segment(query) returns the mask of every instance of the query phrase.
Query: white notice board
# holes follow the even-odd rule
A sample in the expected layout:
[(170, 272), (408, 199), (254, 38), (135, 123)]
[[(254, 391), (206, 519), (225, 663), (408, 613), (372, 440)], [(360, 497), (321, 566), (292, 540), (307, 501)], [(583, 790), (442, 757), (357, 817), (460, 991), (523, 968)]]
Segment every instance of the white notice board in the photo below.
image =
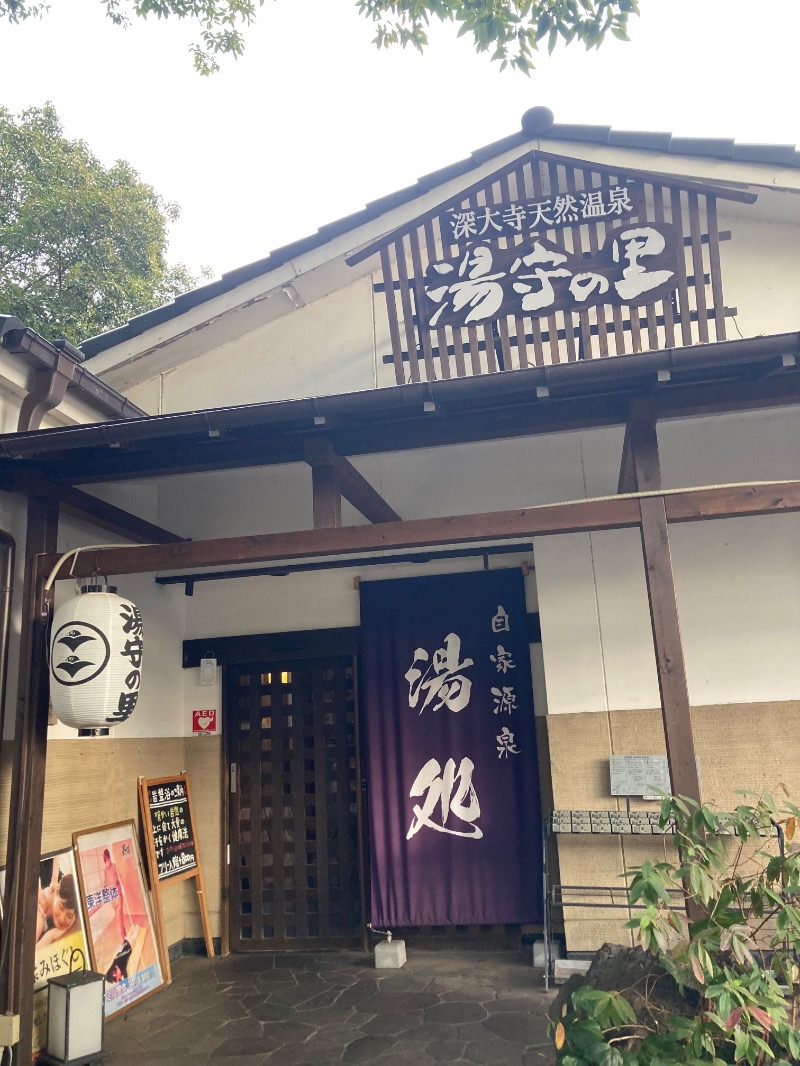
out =
[(667, 756), (655, 755), (613, 755), (609, 757), (610, 766), (611, 796), (633, 796), (638, 797), (655, 796), (659, 793), (671, 793)]

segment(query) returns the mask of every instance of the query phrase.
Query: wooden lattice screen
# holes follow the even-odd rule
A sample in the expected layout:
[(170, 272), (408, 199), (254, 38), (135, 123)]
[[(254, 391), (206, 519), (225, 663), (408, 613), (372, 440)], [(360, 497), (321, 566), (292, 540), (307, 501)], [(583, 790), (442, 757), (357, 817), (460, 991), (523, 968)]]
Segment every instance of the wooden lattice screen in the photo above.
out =
[[(348, 260), (353, 263), (379, 251), (382, 277), (374, 290), (385, 293), (392, 352), (383, 358), (394, 366), (397, 383), (481, 374), (654, 350), (725, 339), (725, 317), (735, 312), (724, 305), (721, 281), (719, 243), (731, 234), (718, 232), (716, 198), (728, 192), (693, 182), (592, 164), (537, 152), (499, 171), (452, 200)], [(446, 324), (432, 330), (418, 311), (428, 299), (423, 288), (429, 264), (464, 254), (465, 244), (452, 244), (452, 236), (443, 233), (442, 207), (463, 211), (503, 205), (511, 201), (537, 201), (569, 193), (576, 197), (593, 190), (607, 190), (624, 182), (634, 182), (643, 193), (626, 223), (672, 224), (678, 233), (677, 276), (674, 290), (657, 302), (635, 306), (608, 303), (579, 310), (558, 310), (543, 317), (502, 313), (491, 321), (462, 327)], [(620, 227), (620, 219), (612, 217), (534, 233), (574, 257), (596, 258), (609, 233)], [(532, 234), (496, 238), (495, 245), (500, 251), (530, 243)]]

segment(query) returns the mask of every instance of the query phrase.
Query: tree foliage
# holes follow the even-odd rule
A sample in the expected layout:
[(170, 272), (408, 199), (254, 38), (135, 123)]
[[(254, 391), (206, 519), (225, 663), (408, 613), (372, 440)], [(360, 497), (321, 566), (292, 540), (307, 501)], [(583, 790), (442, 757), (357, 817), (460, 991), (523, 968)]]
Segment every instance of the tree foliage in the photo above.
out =
[[(380, 48), (396, 44), (423, 49), (428, 43), (428, 29), (432, 20), (455, 25), (459, 36), (470, 35), (477, 52), (487, 52), (504, 67), (509, 65), (527, 73), (533, 68), (533, 56), (545, 42), (551, 53), (558, 42), (582, 41), (587, 48), (598, 47), (609, 34), (626, 41), (628, 16), (638, 14), (638, 0), (354, 0), (360, 13), (376, 24), (375, 44)], [(131, 17), (188, 18), (199, 23), (200, 40), (191, 47), (196, 69), (204, 75), (218, 70), (220, 55), (240, 56), (244, 50), (244, 28), (252, 22), (264, 0), (100, 0), (109, 18), (118, 25), (127, 25)], [(48, 0), (0, 0), (0, 18), (15, 23), (31, 17), (41, 17), (49, 8)]]
[(356, 0), (359, 10), (378, 24), (374, 43), (380, 47), (398, 44), (422, 49), (428, 44), (428, 28), (432, 19), (456, 24), (459, 36), (471, 35), (476, 52), (487, 52), (504, 67), (510, 65), (526, 73), (533, 69), (533, 55), (544, 42), (551, 54), (558, 42), (580, 41), (588, 48), (599, 47), (609, 34), (626, 41), (628, 15), (638, 14), (638, 0)]
[(166, 265), (167, 225), (178, 217), (178, 207), (163, 200), (124, 160), (106, 169), (82, 141), (67, 140), (53, 105), (25, 110), (18, 117), (0, 107), (0, 313), (11, 314), (46, 336), (64, 336), (74, 343), (116, 326), (194, 286), (197, 282), (184, 267)]

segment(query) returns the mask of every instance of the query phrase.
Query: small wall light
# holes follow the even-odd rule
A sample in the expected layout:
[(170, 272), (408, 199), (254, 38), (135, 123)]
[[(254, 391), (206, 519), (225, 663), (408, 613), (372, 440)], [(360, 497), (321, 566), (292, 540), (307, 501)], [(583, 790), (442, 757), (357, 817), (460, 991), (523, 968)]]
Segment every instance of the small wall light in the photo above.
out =
[[(91, 1063), (102, 1062), (105, 1006), (104, 1000), (105, 982), (103, 975), (86, 969), (71, 970), (67, 976), (51, 978), (48, 984), (48, 1035), (46, 1052), (40, 1055), (38, 1061), (57, 1066), (87, 1066)], [(70, 968), (76, 955), (84, 956), (80, 949), (73, 949), (70, 958)]]

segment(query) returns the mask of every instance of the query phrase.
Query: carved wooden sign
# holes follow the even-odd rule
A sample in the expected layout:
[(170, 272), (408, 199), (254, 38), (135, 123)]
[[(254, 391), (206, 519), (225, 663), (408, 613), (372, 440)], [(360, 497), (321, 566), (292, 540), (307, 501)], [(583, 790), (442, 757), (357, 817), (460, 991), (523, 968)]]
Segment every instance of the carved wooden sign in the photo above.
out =
[(420, 309), (422, 322), (429, 329), (438, 329), (448, 325), (458, 328), (483, 323), (508, 315), (537, 317), (560, 311), (581, 311), (598, 304), (643, 305), (665, 298), (678, 284), (678, 253), (682, 248), (681, 236), (671, 224), (651, 222), (632, 222), (609, 231), (600, 250), (587, 258), (568, 251), (541, 237), (534, 237), (503, 250), (484, 241), (471, 244), (459, 256), (430, 262), (423, 280), (424, 303)]
[(467, 208), (460, 206), (450, 207), (438, 217), (443, 241), (455, 244), (517, 237), (544, 230), (559, 229), (570, 226), (603, 221), (612, 222), (623, 221), (638, 214), (644, 201), (644, 189), (641, 183), (629, 181), (604, 187), (556, 194), (544, 199), (517, 200)]

